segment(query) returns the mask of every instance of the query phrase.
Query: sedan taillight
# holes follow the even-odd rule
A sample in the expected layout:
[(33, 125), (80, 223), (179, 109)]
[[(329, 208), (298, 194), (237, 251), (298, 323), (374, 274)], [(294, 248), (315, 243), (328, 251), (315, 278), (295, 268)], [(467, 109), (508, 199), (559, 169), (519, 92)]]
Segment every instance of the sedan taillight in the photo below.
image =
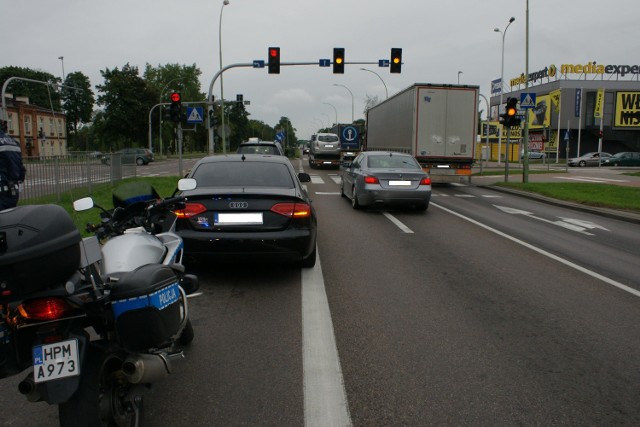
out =
[(367, 184), (377, 184), (379, 183), (379, 179), (377, 177), (373, 176), (365, 176), (364, 178), (364, 182)]
[(185, 203), (185, 207), (182, 209), (175, 210), (174, 213), (178, 218), (189, 218), (207, 211), (207, 208), (203, 204), (199, 203)]
[(420, 185), (431, 185), (431, 181), (430, 177), (424, 177), (426, 178), (422, 178), (421, 182), (420, 180)]
[(309, 204), (303, 203), (279, 203), (272, 206), (270, 210), (275, 213), (285, 216), (293, 218), (306, 218), (311, 216), (311, 208)]

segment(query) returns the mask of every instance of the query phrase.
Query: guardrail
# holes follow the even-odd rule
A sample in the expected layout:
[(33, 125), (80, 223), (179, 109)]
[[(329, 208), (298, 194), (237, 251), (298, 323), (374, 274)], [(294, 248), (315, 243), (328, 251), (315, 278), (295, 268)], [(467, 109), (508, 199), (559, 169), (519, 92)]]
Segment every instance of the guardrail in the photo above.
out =
[(136, 176), (136, 165), (122, 164), (122, 157), (118, 154), (112, 154), (100, 155), (84, 153), (73, 153), (63, 156), (39, 157), (24, 157), (23, 161), (26, 168), (25, 180), (20, 195), (20, 201), (33, 200), (45, 196), (55, 195), (57, 201), (61, 201), (61, 195), (66, 192), (78, 188), (86, 188), (91, 193), (93, 184), (106, 183), (115, 183), (123, 179)]

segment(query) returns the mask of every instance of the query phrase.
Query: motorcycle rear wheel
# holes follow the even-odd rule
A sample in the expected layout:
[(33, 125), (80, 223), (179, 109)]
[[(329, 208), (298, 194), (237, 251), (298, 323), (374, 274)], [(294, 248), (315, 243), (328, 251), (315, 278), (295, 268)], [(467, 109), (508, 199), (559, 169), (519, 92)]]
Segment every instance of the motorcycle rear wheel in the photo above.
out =
[[(98, 426), (128, 426), (135, 425), (136, 413), (133, 406), (127, 398), (132, 386), (125, 378), (122, 372), (122, 366), (125, 356), (119, 349), (90, 346), (87, 358), (82, 370), (80, 384), (72, 399), (59, 405), (59, 419), (61, 427)], [(138, 425), (142, 425), (142, 401), (138, 405)]]

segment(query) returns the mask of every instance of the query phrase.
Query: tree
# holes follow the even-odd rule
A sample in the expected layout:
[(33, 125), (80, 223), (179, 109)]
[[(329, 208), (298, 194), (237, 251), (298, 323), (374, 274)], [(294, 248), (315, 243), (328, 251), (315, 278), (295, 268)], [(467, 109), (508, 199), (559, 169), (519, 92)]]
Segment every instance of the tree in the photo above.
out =
[[(79, 123), (89, 123), (91, 120), (95, 101), (94, 94), (91, 88), (89, 78), (80, 72), (74, 72), (67, 75), (61, 91), (63, 106), (67, 119), (67, 133), (70, 143), (79, 148), (77, 143), (74, 139), (77, 134)], [(87, 149), (86, 144), (82, 144), (82, 148)]]
[(233, 152), (241, 142), (246, 141), (248, 138), (253, 136), (252, 131), (250, 127), (248, 118), (249, 114), (246, 110), (243, 103), (237, 102), (232, 102), (229, 111), (229, 124), (232, 131), (230, 137), (230, 150)]
[[(202, 73), (194, 64), (190, 66), (175, 64), (158, 65), (154, 67), (147, 63), (144, 72), (144, 78), (148, 86), (153, 92), (157, 103), (164, 103), (169, 102), (169, 97), (172, 92), (180, 92), (183, 102), (202, 102), (206, 101), (206, 95), (201, 92), (199, 77)], [(202, 150), (206, 149), (207, 130), (204, 126), (196, 127), (195, 132), (184, 132), (184, 145), (195, 150)], [(159, 141), (159, 132), (154, 133), (157, 142), (156, 151), (160, 152), (160, 146), (164, 148), (172, 146), (174, 123), (162, 120), (162, 145)], [(158, 124), (163, 116), (163, 107), (158, 107), (152, 118), (152, 129), (158, 129)]]
[(380, 103), (378, 96), (370, 97), (369, 95), (365, 95), (365, 99), (364, 100), (365, 104), (363, 112), (366, 116), (367, 111), (371, 108)]
[(97, 99), (98, 105), (104, 106), (104, 116), (105, 122), (104, 137), (112, 151), (127, 145), (134, 146), (144, 146), (147, 139), (148, 125), (148, 114), (151, 107), (157, 103), (154, 91), (149, 88), (145, 80), (139, 77), (138, 68), (127, 64), (121, 70), (116, 67), (112, 70), (106, 69), (100, 71), (105, 81), (103, 85), (96, 86), (101, 93)]

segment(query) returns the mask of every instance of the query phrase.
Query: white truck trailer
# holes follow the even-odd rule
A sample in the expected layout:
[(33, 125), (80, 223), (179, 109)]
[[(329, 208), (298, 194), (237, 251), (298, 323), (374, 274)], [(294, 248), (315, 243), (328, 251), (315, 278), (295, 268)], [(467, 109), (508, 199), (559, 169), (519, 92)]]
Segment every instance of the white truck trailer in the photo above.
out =
[(415, 84), (402, 91), (368, 110), (366, 120), (366, 151), (384, 150), (408, 153), (414, 156), (430, 175), (433, 182), (447, 182), (470, 183), (477, 134), (479, 86), (430, 84)]

